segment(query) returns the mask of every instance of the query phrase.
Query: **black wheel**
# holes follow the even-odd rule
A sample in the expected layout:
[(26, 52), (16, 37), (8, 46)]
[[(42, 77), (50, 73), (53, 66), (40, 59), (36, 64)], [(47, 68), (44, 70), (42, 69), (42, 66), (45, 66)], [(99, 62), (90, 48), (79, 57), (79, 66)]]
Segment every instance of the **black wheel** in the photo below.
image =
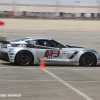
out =
[(32, 62), (33, 58), (31, 53), (27, 51), (22, 51), (18, 53), (16, 57), (16, 63), (19, 65), (23, 66), (27, 66), (31, 64), (32, 64)]
[(80, 65), (83, 66), (92, 66), (96, 64), (96, 58), (94, 54), (90, 53), (86, 53), (82, 55), (80, 59)]

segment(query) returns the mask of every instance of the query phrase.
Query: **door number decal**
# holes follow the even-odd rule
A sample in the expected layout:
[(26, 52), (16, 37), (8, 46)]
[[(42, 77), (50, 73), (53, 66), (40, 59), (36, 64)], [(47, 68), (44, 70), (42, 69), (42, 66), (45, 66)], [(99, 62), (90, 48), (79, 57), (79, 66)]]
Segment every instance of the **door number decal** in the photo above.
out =
[(60, 52), (59, 50), (47, 50), (45, 53), (44, 57), (48, 57), (46, 58), (51, 59), (54, 57), (58, 57)]

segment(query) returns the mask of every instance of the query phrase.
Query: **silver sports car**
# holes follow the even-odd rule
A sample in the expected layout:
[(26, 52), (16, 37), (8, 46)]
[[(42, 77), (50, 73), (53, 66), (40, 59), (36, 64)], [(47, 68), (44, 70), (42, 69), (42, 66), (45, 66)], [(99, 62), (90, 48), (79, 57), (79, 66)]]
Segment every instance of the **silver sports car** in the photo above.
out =
[(76, 65), (87, 66), (92, 66), (99, 65), (100, 63), (100, 54), (93, 50), (81, 47), (66, 45), (64, 45), (51, 38), (45, 37), (41, 36), (43, 37), (38, 36), (34, 36), (32, 37), (21, 38), (17, 39), (8, 41), (2, 40), (0, 40), (0, 59), (6, 61), (8, 61), (12, 63), (15, 63), (22, 66), (27, 66), (33, 64), (39, 64), (40, 61), (43, 60), (46, 62), (44, 63), (57, 64)]

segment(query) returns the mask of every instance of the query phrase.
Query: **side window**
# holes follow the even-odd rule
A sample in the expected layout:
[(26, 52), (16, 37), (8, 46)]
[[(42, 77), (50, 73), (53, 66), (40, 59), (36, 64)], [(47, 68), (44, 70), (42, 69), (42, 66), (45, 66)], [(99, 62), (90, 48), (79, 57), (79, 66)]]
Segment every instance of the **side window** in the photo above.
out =
[(38, 45), (44, 46), (53, 47), (49, 40), (38, 40)]
[(57, 47), (66, 48), (65, 46), (58, 42), (54, 40), (50, 40), (51, 44), (52, 42), (53, 47)]

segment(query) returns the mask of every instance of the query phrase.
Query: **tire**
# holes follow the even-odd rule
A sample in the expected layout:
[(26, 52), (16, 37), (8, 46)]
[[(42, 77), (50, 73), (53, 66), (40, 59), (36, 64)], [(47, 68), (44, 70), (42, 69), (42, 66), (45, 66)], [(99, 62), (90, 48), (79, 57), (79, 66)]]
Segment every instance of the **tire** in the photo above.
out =
[(18, 53), (16, 57), (16, 63), (21, 66), (27, 66), (32, 64), (33, 58), (32, 54), (30, 52), (26, 51), (22, 51)]
[(96, 65), (96, 58), (94, 54), (89, 52), (84, 54), (81, 56), (81, 57), (79, 62), (81, 66), (92, 66)]

